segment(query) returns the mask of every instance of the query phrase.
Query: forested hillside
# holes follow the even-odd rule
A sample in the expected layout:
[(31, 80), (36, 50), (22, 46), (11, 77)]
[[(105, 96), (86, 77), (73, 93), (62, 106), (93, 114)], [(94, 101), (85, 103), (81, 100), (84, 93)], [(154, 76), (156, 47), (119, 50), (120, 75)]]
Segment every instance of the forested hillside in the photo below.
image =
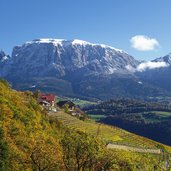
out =
[(58, 119), (48, 116), (41, 106), (39, 106), (34, 98), (34, 94), (30, 92), (18, 92), (11, 89), (9, 84), (5, 81), (1, 80), (0, 83), (0, 153), (0, 170), (3, 171), (73, 171), (84, 171), (117, 170), (117, 171), (122, 170), (166, 170), (167, 167), (171, 166), (165, 165), (166, 161), (169, 165), (169, 148), (161, 146), (163, 150), (162, 154), (150, 154), (146, 153), (144, 154), (126, 151), (116, 150), (108, 150), (101, 140), (96, 137), (89, 135), (84, 132), (67, 127)]

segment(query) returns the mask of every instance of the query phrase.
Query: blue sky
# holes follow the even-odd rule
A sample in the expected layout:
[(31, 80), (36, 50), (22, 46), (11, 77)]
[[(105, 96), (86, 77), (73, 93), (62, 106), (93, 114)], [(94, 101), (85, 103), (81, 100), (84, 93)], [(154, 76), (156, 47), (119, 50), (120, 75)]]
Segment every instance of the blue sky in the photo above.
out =
[(0, 48), (7, 52), (9, 55), (15, 45), (19, 45), (27, 41), (38, 38), (53, 38), (76, 39), (85, 40), (94, 43), (100, 43), (109, 45), (126, 51), (137, 59), (146, 60), (150, 60), (167, 54), (171, 52), (170, 37), (171, 39), (171, 1), (169, 0), (0, 0), (0, 24), (1, 22), (0, 31)]

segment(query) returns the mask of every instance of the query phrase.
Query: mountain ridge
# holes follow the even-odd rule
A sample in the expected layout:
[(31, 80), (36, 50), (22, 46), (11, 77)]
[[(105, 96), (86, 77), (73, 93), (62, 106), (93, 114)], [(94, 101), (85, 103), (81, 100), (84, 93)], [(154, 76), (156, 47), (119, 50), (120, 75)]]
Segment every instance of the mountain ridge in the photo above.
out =
[(149, 71), (151, 65), (156, 65), (152, 68), (160, 66), (162, 61), (154, 61), (150, 63), (142, 63), (124, 51), (107, 45), (99, 44), (95, 44), (81, 40), (75, 39), (71, 40), (59, 39), (35, 39), (13, 48), (12, 57), (5, 63), (1, 62), (2, 68), (0, 71), (0, 75), (12, 83), (15, 88), (23, 90), (30, 89), (34, 83), (36, 89), (40, 89), (46, 91), (51, 91), (57, 93), (64, 92), (68, 89), (69, 90), (68, 95), (77, 95), (90, 96), (100, 98), (105, 98), (119, 96), (141, 97), (144, 96), (161, 95), (164, 91), (159, 87), (154, 84), (150, 85), (148, 80), (141, 76), (143, 74), (137, 74), (138, 68), (140, 65)]

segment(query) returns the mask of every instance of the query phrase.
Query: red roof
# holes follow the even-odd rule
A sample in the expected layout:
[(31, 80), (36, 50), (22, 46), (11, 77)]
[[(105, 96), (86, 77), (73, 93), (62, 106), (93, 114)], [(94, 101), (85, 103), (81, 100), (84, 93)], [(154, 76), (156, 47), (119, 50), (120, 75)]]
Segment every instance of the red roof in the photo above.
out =
[(52, 101), (55, 101), (55, 95), (51, 94), (41, 94), (39, 102), (43, 101), (47, 101), (48, 102), (52, 105)]

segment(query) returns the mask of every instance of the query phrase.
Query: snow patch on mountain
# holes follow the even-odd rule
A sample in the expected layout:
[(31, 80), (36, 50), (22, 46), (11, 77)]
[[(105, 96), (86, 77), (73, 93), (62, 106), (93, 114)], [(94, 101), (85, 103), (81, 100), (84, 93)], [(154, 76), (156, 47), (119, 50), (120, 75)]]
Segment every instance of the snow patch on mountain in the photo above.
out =
[(9, 57), (8, 56), (4, 56), (1, 60), (1, 62), (3, 62), (9, 59)]
[(51, 39), (46, 38), (42, 38), (40, 39), (35, 39), (32, 41), (28, 41), (24, 44), (26, 45), (36, 43), (40, 44), (41, 43), (45, 44), (46, 42), (47, 44), (51, 43), (56, 46), (61, 45), (61, 46), (66, 43), (72, 43), (70, 44), (75, 45), (88, 46), (86, 45), (93, 46), (99, 46), (106, 49), (110, 49), (114, 50), (119, 53), (124, 53), (128, 54), (128, 53), (120, 49), (112, 47), (108, 45), (103, 44), (99, 44), (91, 43), (87, 41), (76, 39), (71, 40), (61, 39), (55, 39), (49, 38)]
[(72, 42), (73, 45), (77, 44), (78, 46), (78, 44), (84, 46), (88, 45), (93, 46), (99, 46), (106, 49), (107, 48), (112, 49), (118, 52), (122, 53), (126, 53), (126, 52), (120, 49), (115, 48), (104, 44), (96, 44), (81, 40), (76, 39), (75, 38)]
[(0, 62), (3, 63), (7, 61), (8, 59), (9, 61), (9, 56), (5, 54), (5, 52), (1, 50), (0, 53)]
[(138, 81), (138, 84), (142, 84), (142, 82), (140, 81)]
[(47, 43), (47, 44), (51, 43), (56, 46), (58, 45), (62, 45), (62, 42), (67, 40), (63, 39), (49, 39), (43, 38), (41, 39), (34, 39), (36, 40), (26, 42), (25, 44), (29, 44), (38, 43), (38, 44), (43, 43)]
[(77, 44), (85, 46), (88, 45), (94, 45), (91, 43), (86, 41), (75, 39), (71, 41), (72, 43), (72, 45), (79, 45)]

